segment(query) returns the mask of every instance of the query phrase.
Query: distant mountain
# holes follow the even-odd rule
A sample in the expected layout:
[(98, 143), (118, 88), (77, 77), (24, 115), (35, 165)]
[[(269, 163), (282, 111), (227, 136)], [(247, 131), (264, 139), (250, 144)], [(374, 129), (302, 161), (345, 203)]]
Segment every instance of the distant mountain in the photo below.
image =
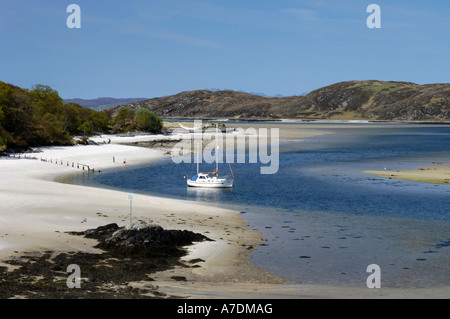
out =
[[(236, 92), (247, 93), (254, 95), (257, 95), (265, 97), (282, 97), (286, 96), (279, 93), (278, 93), (274, 95), (269, 95), (265, 93), (259, 92), (248, 92), (244, 90), (232, 90)], [(207, 88), (204, 90), (209, 91), (215, 92), (220, 91), (232, 91), (229, 89), (209, 88)], [(309, 92), (305, 92), (307, 93), (302, 94), (300, 95), (305, 95)]]
[(118, 98), (103, 97), (95, 99), (82, 99), (78, 98), (70, 99), (64, 99), (64, 103), (76, 103), (84, 107), (91, 108), (91, 109), (99, 111), (113, 107), (118, 105), (130, 103), (138, 101), (146, 100), (148, 98)]
[(181, 92), (175, 95), (139, 101), (117, 106), (111, 109), (113, 114), (124, 108), (136, 110), (140, 108), (147, 108), (151, 110), (157, 115), (164, 118), (195, 118), (274, 119), (288, 118), (299, 119), (356, 119), (379, 120), (430, 120), (437, 121), (450, 120), (450, 84), (430, 84), (420, 85), (409, 82), (400, 82), (368, 80), (370, 81), (353, 81), (341, 82), (312, 91), (304, 96), (278, 97), (267, 97), (241, 92), (227, 90), (219, 91), (202, 90)]

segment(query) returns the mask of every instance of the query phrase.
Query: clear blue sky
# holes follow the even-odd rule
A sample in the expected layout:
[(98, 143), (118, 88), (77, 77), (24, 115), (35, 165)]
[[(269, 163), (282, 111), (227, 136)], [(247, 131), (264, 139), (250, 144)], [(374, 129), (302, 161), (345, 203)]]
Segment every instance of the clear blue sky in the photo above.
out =
[[(326, 85), (349, 80), (382, 80), (409, 81), (417, 83), (448, 83), (450, 76), (450, 0), (413, 1), (408, 0), (313, 0), (297, 1), (269, 0), (107, 0), (0, 0), (0, 80), (25, 88), (38, 84), (51, 85), (63, 98), (130, 97), (156, 97), (197, 89), (231, 89), (275, 95), (298, 95)], [(73, 2), (81, 7), (81, 29), (69, 29), (66, 24), (67, 6)], [(373, 2), (381, 7), (381, 29), (368, 29), (366, 7)]]

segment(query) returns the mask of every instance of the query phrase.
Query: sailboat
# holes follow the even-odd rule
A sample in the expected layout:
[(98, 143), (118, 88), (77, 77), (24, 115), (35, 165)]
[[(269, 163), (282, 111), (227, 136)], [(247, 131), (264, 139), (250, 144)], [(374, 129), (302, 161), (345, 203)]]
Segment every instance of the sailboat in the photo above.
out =
[[(225, 177), (219, 178), (218, 157), (218, 152), (219, 146), (217, 145), (218, 139), (216, 136), (216, 169), (212, 172), (199, 172), (199, 163), (200, 149), (197, 150), (197, 174), (192, 177), (187, 179), (187, 186), (191, 187), (214, 188), (232, 188), (234, 180), (234, 177)], [(216, 133), (217, 131), (217, 124), (216, 126)], [(231, 171), (231, 165), (230, 168)]]

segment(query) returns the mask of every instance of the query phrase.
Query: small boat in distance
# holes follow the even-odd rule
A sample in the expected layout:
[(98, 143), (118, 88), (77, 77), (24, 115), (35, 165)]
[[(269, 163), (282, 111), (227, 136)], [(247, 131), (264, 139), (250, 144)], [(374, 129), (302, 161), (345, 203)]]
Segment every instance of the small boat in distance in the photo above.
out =
[[(200, 149), (197, 150), (197, 174), (192, 177), (187, 179), (187, 186), (191, 187), (214, 188), (232, 188), (234, 180), (234, 177), (226, 177), (220, 178), (218, 174), (219, 174), (218, 163), (218, 151), (219, 147), (216, 143), (216, 168), (213, 172), (199, 172), (199, 161)], [(216, 142), (219, 141), (216, 136)], [(216, 127), (216, 133), (217, 131), (217, 125)], [(231, 171), (231, 165), (230, 168)]]
[(194, 126), (193, 128), (183, 126), (180, 122), (179, 125), (179, 126), (190, 133), (200, 132), (202, 131), (202, 127), (198, 127)]

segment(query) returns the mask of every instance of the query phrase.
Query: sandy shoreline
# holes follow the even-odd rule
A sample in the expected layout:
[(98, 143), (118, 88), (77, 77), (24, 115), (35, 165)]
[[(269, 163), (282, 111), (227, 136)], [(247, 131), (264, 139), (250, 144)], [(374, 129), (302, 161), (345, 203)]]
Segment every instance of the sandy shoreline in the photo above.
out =
[[(270, 274), (254, 266), (250, 261), (251, 250), (261, 241), (261, 234), (248, 229), (239, 212), (222, 209), (201, 203), (139, 195), (133, 195), (133, 217), (158, 224), (167, 229), (185, 229), (204, 234), (215, 241), (198, 243), (188, 248), (190, 252), (184, 259), (188, 260), (198, 258), (204, 260), (198, 268), (175, 268), (152, 276), (156, 281), (160, 291), (168, 294), (198, 298), (440, 298), (449, 297), (448, 288), (407, 290), (401, 289), (383, 289), (353, 288), (295, 284), (286, 283), (281, 277)], [(0, 158), (0, 198), (3, 204), (0, 208), (0, 261), (20, 256), (24, 253), (49, 250), (58, 251), (77, 251), (96, 252), (94, 240), (68, 235), (65, 231), (81, 231), (114, 222), (122, 226), (128, 222), (129, 208), (128, 193), (118, 191), (58, 183), (53, 180), (59, 176), (79, 172), (70, 166), (36, 160)], [(168, 155), (161, 150), (114, 144), (108, 144), (83, 146), (42, 148), (35, 156), (61, 160), (65, 162), (79, 162), (100, 170), (124, 165), (123, 158), (130, 165), (139, 165)], [(287, 139), (299, 139), (323, 132), (306, 129), (295, 134), (283, 132), (279, 135)], [(177, 282), (170, 278), (177, 275), (186, 277), (187, 281)], [(131, 283), (135, 286), (146, 286), (147, 282)]]

